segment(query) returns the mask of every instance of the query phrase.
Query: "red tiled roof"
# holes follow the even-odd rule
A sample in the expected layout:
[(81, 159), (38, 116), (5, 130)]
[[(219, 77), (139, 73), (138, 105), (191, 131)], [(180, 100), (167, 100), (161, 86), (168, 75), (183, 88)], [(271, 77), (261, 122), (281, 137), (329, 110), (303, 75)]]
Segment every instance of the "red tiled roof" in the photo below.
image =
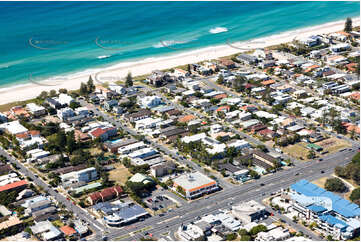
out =
[(122, 190), (121, 186), (117, 185), (118, 186), (114, 186), (114, 190), (119, 194), (123, 193), (123, 188)]
[(23, 139), (29, 138), (29, 133), (28, 132), (24, 132), (22, 133), (16, 134), (16, 138)]
[(19, 187), (23, 186), (27, 184), (28, 184), (26, 180), (22, 180), (20, 181), (19, 181), (5, 185), (0, 187), (0, 192), (9, 190)]
[(93, 203), (99, 200), (100, 199), (101, 199), (100, 193), (98, 192), (97, 192), (90, 194), (89, 197), (92, 201)]
[(31, 136), (36, 136), (40, 135), (40, 131), (36, 130), (30, 130), (29, 133)]
[(349, 97), (353, 99), (358, 100), (360, 99), (360, 92), (356, 92), (351, 94), (350, 95)]
[(275, 80), (265, 80), (267, 81), (262, 81), (261, 84), (266, 86), (269, 85), (276, 83), (275, 82)]
[(179, 118), (178, 121), (181, 122), (185, 122), (183, 123), (188, 122), (195, 119), (196, 117), (195, 116), (190, 114), (191, 115), (187, 115)]
[(103, 200), (108, 200), (115, 196), (116, 196), (116, 191), (112, 188), (108, 188), (104, 189), (104, 190), (100, 192), (100, 196), (101, 196)]
[(229, 106), (222, 106), (218, 108), (217, 108), (216, 112), (217, 110), (217, 112), (222, 111), (226, 109), (227, 109), (229, 112), (230, 108)]
[(346, 68), (350, 71), (356, 71), (356, 69), (357, 63), (350, 63), (346, 65)]
[(216, 100), (220, 99), (223, 99), (227, 97), (227, 94), (223, 93), (224, 94), (219, 94), (215, 96), (214, 95), (214, 99), (218, 99)]
[(106, 130), (105, 130), (101, 128), (98, 128), (96, 129), (92, 131), (91, 130), (91, 135), (95, 137), (99, 137), (105, 133), (106, 133)]
[(253, 85), (249, 83), (248, 82), (245, 86), (245, 89), (248, 89), (253, 87), (255, 85)]
[(267, 128), (266, 129), (260, 130), (258, 133), (262, 135), (272, 134), (275, 132)]
[(64, 226), (59, 229), (65, 234), (65, 235), (70, 236), (74, 234), (76, 234), (76, 230), (73, 228), (69, 226)]

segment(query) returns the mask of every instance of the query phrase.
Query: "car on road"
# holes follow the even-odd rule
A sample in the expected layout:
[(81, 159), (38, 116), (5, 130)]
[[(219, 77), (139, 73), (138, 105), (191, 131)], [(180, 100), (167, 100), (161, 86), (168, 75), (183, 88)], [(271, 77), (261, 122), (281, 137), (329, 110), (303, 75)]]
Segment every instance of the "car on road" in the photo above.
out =
[(299, 174), (300, 173), (296, 173), (295, 176), (298, 176)]
[(321, 159), (320, 157), (319, 161), (323, 161), (322, 157)]
[(166, 214), (162, 213), (158, 215), (160, 216), (158, 217), (161, 217), (166, 216), (164, 215)]
[(325, 173), (322, 169), (321, 172), (322, 174)]
[(260, 186), (265, 186), (265, 184), (263, 183), (261, 183)]

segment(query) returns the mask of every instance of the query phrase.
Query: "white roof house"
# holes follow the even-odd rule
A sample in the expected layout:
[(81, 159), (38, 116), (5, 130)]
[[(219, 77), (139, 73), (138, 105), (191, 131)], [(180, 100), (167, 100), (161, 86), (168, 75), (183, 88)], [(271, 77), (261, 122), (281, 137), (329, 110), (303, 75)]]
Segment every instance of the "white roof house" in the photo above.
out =
[(254, 112), (255, 115), (260, 118), (274, 119), (278, 117), (278, 115), (269, 113), (261, 110), (259, 111)]
[(163, 122), (161, 118), (154, 118), (148, 117), (150, 118), (147, 118), (135, 121), (135, 128), (138, 130), (144, 129), (148, 129), (155, 128), (157, 123)]
[(153, 108), (161, 104), (162, 104), (162, 99), (160, 97), (156, 96), (147, 96), (138, 99), (138, 102), (142, 108)]
[(46, 111), (46, 109), (42, 106), (38, 105), (34, 103), (28, 103), (26, 106), (30, 113), (34, 115), (41, 114), (41, 113), (45, 113)]
[(227, 143), (228, 148), (229, 147), (233, 147), (238, 150), (245, 148), (250, 147), (250, 145), (247, 141), (243, 140), (235, 140), (235, 141)]
[(338, 44), (330, 46), (330, 50), (334, 52), (339, 52), (347, 50), (351, 48), (349, 44), (347, 43), (342, 43)]
[(205, 133), (202, 133), (198, 134), (190, 136), (186, 136), (181, 139), (182, 142), (186, 143), (195, 142), (199, 141), (203, 139), (207, 136)]
[(3, 129), (10, 133), (10, 134), (14, 135), (26, 132), (29, 130), (22, 125), (20, 123), (17, 119), (16, 121), (9, 122), (1, 124), (0, 125), (0, 129)]
[(42, 222), (37, 222), (35, 225), (30, 227), (30, 228), (35, 236), (36, 235), (40, 236), (43, 240), (47, 241), (49, 240), (53, 240), (57, 238), (62, 234), (60, 230), (55, 227), (50, 221), (40, 221)]
[(59, 95), (58, 100), (60, 104), (64, 105), (67, 104), (65, 105), (70, 105), (70, 103), (74, 102), (74, 99), (70, 96), (66, 94), (62, 93), (60, 94)]

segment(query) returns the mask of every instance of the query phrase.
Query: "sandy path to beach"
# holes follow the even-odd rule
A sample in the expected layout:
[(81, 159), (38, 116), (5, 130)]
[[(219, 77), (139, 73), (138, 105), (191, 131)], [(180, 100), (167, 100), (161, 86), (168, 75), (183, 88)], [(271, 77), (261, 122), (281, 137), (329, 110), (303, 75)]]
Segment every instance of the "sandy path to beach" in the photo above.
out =
[[(134, 76), (142, 75), (150, 73), (154, 70), (171, 68), (176, 66), (208, 60), (230, 55), (241, 52), (245, 49), (261, 48), (282, 43), (289, 42), (296, 38), (306, 37), (317, 34), (325, 34), (339, 31), (343, 29), (344, 25), (344, 21), (337, 21), (313, 27), (305, 28), (280, 34), (241, 43), (226, 43), (220, 46), (210, 47), (175, 55), (135, 62), (120, 63), (97, 72), (91, 73), (94, 77), (95, 75), (100, 82), (113, 82), (125, 77), (129, 71)], [(68, 78), (41, 81), (41, 83), (33, 83), (0, 89), (0, 104), (30, 99), (39, 95), (41, 91), (49, 91), (53, 89), (65, 88), (69, 90), (74, 90), (80, 88), (80, 82), (86, 82), (89, 77), (89, 73), (85, 74), (74, 75)], [(359, 25), (359, 18), (352, 20)]]

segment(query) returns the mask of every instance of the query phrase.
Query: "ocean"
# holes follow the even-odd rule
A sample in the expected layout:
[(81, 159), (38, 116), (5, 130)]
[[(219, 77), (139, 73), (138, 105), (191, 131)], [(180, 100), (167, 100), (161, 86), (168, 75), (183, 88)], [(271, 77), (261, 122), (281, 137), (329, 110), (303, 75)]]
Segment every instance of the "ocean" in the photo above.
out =
[(29, 78), (34, 81), (38, 81), (53, 77), (62, 77), (80, 72), (90, 71), (120, 63), (164, 56), (212, 46), (225, 44), (229, 42), (242, 41), (278, 34), (283, 32), (326, 23), (360, 15), (360, 2), (354, 2), (0, 2), (0, 26), (1, 30), (0, 41), (0, 87), (7, 87), (17, 84), (24, 84), (29, 82)]

